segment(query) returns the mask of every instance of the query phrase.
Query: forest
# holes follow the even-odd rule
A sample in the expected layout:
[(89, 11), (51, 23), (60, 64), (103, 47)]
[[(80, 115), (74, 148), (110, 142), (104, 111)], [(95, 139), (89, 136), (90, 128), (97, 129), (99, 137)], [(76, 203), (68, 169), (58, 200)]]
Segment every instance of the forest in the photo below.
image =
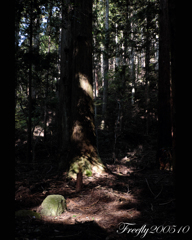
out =
[[(176, 2), (171, 0), (29, 0), (16, 0), (15, 5), (15, 202), (15, 239), (107, 239), (133, 239), (137, 238), (156, 239), (184, 239), (190, 230), (190, 225), (176, 225), (176, 198), (175, 194), (177, 161), (176, 152), (177, 147), (176, 130)], [(43, 200), (50, 195), (59, 195), (64, 197), (66, 204), (66, 210), (57, 215), (42, 215)]]

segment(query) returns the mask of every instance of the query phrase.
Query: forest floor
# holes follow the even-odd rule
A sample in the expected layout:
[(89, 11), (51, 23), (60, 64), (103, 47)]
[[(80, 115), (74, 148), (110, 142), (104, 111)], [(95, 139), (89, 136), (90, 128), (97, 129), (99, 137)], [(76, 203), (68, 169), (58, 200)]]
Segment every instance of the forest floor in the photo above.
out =
[(67, 179), (65, 173), (58, 172), (57, 164), (53, 160), (46, 163), (45, 162), (30, 164), (23, 163), (17, 159), (15, 170), (15, 210), (26, 209), (37, 211), (40, 205), (47, 195), (54, 194), (60, 194), (65, 197), (67, 204), (67, 211), (57, 217), (44, 217), (37, 219), (29, 216), (25, 218), (15, 217), (15, 239), (61, 239), (72, 240), (91, 239), (95, 240), (130, 239), (175, 239), (175, 235), (169, 232), (174, 231), (171, 226), (175, 224), (175, 217), (176, 205), (174, 192), (173, 175), (172, 171), (161, 171), (151, 166), (150, 162), (155, 161), (155, 151), (142, 149), (138, 154), (138, 151), (127, 152), (126, 156), (114, 162), (110, 150), (100, 155), (102, 160), (110, 171), (100, 176), (94, 175), (91, 177), (83, 177), (83, 190), (77, 194), (75, 189), (76, 181)]

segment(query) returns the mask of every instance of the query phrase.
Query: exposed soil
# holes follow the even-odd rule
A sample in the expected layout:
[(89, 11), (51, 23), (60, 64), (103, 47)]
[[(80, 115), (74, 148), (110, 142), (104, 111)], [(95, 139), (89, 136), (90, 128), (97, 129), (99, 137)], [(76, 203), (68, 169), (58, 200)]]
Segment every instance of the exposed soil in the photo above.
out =
[[(122, 233), (123, 223), (135, 223), (135, 226), (130, 226), (130, 228), (140, 228), (145, 225), (145, 229), (160, 225), (171, 226), (175, 224), (175, 214), (176, 206), (174, 193), (173, 176), (172, 171), (161, 171), (155, 168), (149, 163), (154, 162), (155, 156), (155, 152), (151, 150), (146, 152), (141, 149), (140, 152), (130, 152), (124, 157), (119, 159), (114, 163), (110, 153), (101, 155), (101, 158), (110, 171), (100, 176), (94, 175), (91, 177), (83, 177), (83, 188), (81, 192), (76, 193), (75, 188), (76, 182), (66, 178), (66, 173), (58, 172), (57, 165), (53, 160), (48, 163), (24, 164), (17, 161), (16, 166), (16, 173), (15, 196), (16, 210), (23, 209), (28, 209), (36, 211), (46, 196), (52, 194), (61, 194), (66, 198), (67, 204), (67, 211), (57, 217), (43, 217), (39, 220), (31, 217), (21, 218), (16, 217), (16, 239), (65, 239), (69, 240), (80, 239), (138, 239), (142, 237), (142, 232), (136, 236), (136, 233), (126, 231)], [(156, 233), (147, 233), (143, 238), (148, 239), (175, 239), (175, 234), (154, 232)]]

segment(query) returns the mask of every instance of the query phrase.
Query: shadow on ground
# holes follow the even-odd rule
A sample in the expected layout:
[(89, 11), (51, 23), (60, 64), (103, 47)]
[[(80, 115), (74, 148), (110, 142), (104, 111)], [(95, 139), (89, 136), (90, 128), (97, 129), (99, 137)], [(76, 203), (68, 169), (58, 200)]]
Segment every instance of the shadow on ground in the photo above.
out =
[[(101, 176), (84, 177), (84, 186), (80, 193), (75, 193), (75, 181), (67, 179), (65, 173), (58, 174), (57, 167), (55, 163), (30, 165), (18, 163), (16, 166), (15, 204), (16, 210), (21, 209), (30, 209), (38, 212), (38, 207), (46, 196), (52, 194), (61, 194), (66, 198), (68, 211), (57, 217), (43, 217), (39, 220), (30, 217), (22, 218), (15, 218), (16, 224), (16, 239), (101, 239), (130, 239), (141, 238), (142, 232), (138, 236), (130, 230), (122, 231), (122, 227), (121, 223), (131, 223), (136, 225), (130, 227), (136, 229), (146, 225), (145, 229), (154, 226), (171, 226), (175, 224), (175, 201), (172, 172), (153, 169), (147, 164), (145, 168), (137, 158), (133, 158), (126, 162), (125, 159), (120, 159), (117, 163), (113, 163), (109, 157), (105, 162), (111, 171)], [(148, 233), (144, 239), (175, 239), (175, 235), (159, 233)], [(117, 230), (124, 232), (118, 235)], [(142, 162), (145, 162), (141, 155)], [(134, 162), (131, 165), (130, 161)]]

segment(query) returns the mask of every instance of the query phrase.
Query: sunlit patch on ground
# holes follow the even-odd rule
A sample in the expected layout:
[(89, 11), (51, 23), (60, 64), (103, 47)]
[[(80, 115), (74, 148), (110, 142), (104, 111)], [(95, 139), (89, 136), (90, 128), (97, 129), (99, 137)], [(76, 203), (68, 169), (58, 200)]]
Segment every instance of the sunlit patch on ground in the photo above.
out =
[[(175, 219), (174, 215), (175, 209), (175, 202), (173, 193), (172, 172), (150, 169), (150, 158), (154, 158), (152, 153), (143, 154), (139, 157), (135, 157), (137, 153), (123, 157), (114, 164), (109, 157), (105, 156), (105, 161), (109, 171), (102, 175), (94, 174), (90, 177), (84, 176), (82, 192), (76, 193), (76, 181), (73, 179), (67, 179), (65, 173), (59, 175), (56, 163), (46, 164), (18, 164), (16, 168), (16, 183), (15, 190), (16, 210), (23, 209), (30, 209), (38, 212), (40, 205), (47, 195), (54, 194), (58, 194), (63, 195), (66, 199), (67, 207), (67, 211), (56, 217), (51, 217), (43, 216), (40, 220), (30, 217), (23, 219), (16, 218), (16, 231), (18, 237), (27, 237), (31, 236), (36, 237), (40, 236), (52, 238), (59, 237), (67, 237), (73, 239), (104, 239), (111, 234), (116, 234), (119, 223), (124, 222), (140, 224), (152, 224), (156, 223), (161, 224), (174, 224)], [(127, 239), (129, 235), (115, 235), (115, 239)], [(84, 237), (86, 232), (87, 238)]]

